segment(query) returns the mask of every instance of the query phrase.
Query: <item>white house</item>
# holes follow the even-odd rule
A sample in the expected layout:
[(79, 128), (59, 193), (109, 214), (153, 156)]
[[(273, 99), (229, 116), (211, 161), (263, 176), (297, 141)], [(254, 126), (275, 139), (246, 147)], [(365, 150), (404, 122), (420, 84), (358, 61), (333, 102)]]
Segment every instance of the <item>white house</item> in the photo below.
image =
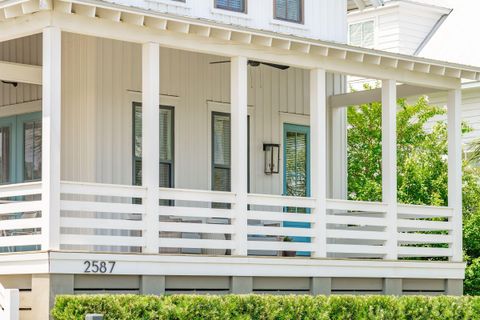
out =
[[(20, 318), (25, 319), (46, 319), (56, 294), (101, 293), (278, 293), (461, 294), (465, 265), (462, 260), (461, 164), (460, 109), (462, 79), (479, 80), (480, 68), (347, 45), (347, 9), (379, 5), (380, 1), (296, 0), (188, 0), (184, 1), (162, 0), (111, 1), (89, 0), (9, 0), (0, 2), (0, 231), (0, 281), (5, 288), (20, 289)], [(449, 155), (449, 207), (428, 207), (397, 203), (396, 191), (396, 97), (444, 91), (448, 96)], [(383, 100), (382, 161), (383, 201), (378, 203), (345, 201), (345, 106), (376, 100)], [(346, 94), (344, 78), (349, 75), (381, 80), (382, 89)]]
[[(349, 12), (348, 18), (349, 30), (349, 43), (353, 45), (436, 59), (444, 61), (459, 62), (469, 65), (480, 65), (480, 48), (477, 42), (473, 41), (469, 31), (476, 20), (476, 13), (480, 8), (480, 2), (464, 0), (385, 0), (382, 6), (367, 8), (363, 10), (353, 9)], [(463, 82), (462, 118), (474, 129), (465, 135), (463, 141), (466, 152), (469, 148), (469, 143), (480, 138), (480, 83), (476, 80)], [(442, 105), (446, 104), (446, 95), (441, 93), (430, 94), (430, 100), (433, 104)], [(365, 80), (359, 79), (355, 79), (350, 83), (356, 88)]]

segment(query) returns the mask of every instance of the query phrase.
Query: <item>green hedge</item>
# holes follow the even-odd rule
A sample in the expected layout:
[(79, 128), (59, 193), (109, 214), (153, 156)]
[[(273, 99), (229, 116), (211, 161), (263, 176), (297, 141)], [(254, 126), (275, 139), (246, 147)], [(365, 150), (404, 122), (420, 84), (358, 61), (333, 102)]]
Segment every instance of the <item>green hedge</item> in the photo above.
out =
[(331, 319), (410, 319), (415, 320), (450, 319), (480, 319), (480, 297), (452, 297), (442, 296), (438, 297), (406, 296), (397, 298), (388, 296), (290, 296), (244, 295), (207, 296), (183, 295), (157, 297), (152, 296), (124, 295), (99, 295), (95, 296), (58, 296), (52, 314), (56, 320), (71, 320), (76, 319), (83, 320), (88, 313), (97, 313), (104, 314), (106, 320), (135, 320), (139, 319), (198, 320), (210, 319), (226, 320), (230, 319), (241, 320), (254, 319), (263, 320), (310, 319), (314, 320)]

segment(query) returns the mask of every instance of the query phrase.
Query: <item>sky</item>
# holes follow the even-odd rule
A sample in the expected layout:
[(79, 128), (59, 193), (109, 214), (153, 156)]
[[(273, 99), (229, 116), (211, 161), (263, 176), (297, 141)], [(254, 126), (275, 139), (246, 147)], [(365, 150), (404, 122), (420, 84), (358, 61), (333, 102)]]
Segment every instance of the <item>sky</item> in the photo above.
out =
[(480, 20), (479, 16), (480, 8), (480, 0), (418, 0), (418, 2), (428, 2), (434, 4), (441, 4), (446, 7), (453, 8), (452, 12), (424, 49), (419, 55), (424, 57), (470, 65), (480, 66), (480, 40), (477, 33), (480, 29)]

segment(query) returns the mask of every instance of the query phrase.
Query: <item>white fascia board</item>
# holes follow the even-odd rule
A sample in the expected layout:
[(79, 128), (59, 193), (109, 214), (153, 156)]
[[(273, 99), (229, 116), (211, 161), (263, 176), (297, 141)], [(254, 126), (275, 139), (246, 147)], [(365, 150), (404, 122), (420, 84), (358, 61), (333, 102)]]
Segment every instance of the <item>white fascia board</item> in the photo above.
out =
[(304, 277), (342, 277), (375, 278), (414, 278), (437, 279), (464, 279), (465, 263), (405, 261), (326, 259), (292, 259), (276, 257), (272, 258), (264, 257), (228, 257), (206, 256), (156, 255), (85, 253), (65, 252), (50, 252), (50, 273), (75, 274), (84, 274), (84, 264), (85, 260), (106, 261), (115, 261), (115, 268), (112, 273), (116, 275), (164, 275), (203, 276), (247, 276)]
[(35, 253), (4, 253), (0, 254), (0, 274), (4, 275), (15, 274), (15, 275), (22, 274), (44, 274), (49, 272), (49, 252), (37, 252)]

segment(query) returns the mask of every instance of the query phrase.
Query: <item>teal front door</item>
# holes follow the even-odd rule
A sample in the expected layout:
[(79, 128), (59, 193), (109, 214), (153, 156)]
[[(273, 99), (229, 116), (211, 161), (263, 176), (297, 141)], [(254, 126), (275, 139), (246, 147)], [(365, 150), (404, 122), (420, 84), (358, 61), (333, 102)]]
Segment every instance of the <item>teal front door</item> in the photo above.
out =
[(0, 118), (0, 184), (7, 184), (16, 183), (37, 181), (41, 180), (42, 136), (41, 112)]
[[(288, 124), (284, 124), (283, 132), (283, 166), (284, 170), (283, 175), (283, 192), (285, 196), (306, 197), (310, 196), (310, 128), (307, 126)], [(303, 228), (310, 228), (310, 223), (290, 222), (286, 221), (283, 223), (284, 227)], [(284, 209), (287, 212), (309, 214), (308, 208), (296, 208), (288, 207)], [(306, 237), (293, 237), (293, 242), (310, 242), (310, 238)], [(309, 252), (297, 252), (297, 255), (309, 255)]]

